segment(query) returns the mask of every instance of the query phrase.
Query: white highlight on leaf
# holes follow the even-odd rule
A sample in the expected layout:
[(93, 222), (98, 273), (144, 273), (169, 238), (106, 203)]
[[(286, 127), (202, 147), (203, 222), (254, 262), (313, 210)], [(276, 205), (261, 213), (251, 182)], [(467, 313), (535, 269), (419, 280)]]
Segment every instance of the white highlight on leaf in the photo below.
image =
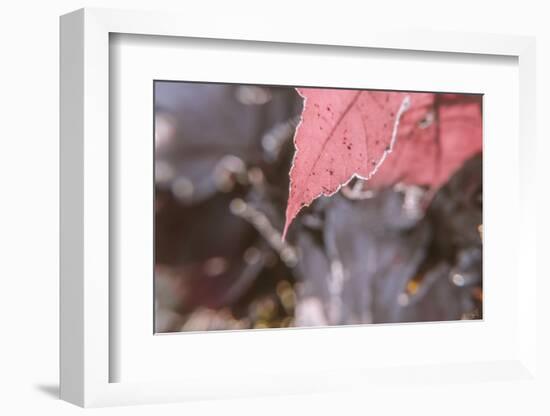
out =
[(367, 178), (361, 178), (367, 180), (371, 178), (378, 170), (384, 162), (389, 154), (392, 152), (398, 137), (398, 129), (402, 115), (406, 111), (410, 108), (410, 96), (406, 95), (404, 98), (397, 113), (392, 132), (392, 136), (387, 150), (385, 150), (382, 156), (374, 168), (370, 173)]

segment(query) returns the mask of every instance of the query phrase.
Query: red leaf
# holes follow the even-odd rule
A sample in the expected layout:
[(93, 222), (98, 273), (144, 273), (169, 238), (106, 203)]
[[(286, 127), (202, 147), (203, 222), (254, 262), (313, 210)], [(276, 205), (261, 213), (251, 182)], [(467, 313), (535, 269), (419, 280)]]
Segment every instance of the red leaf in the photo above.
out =
[(291, 185), (286, 214), (286, 221), (283, 238), (286, 234), (288, 227), (301, 208), (308, 205), (315, 199), (322, 195), (330, 196), (355, 176), (367, 179), (373, 174), (392, 150), (395, 140), (400, 117), (407, 108), (409, 103), (408, 95), (403, 93), (356, 90), (312, 89), (296, 89), (305, 99), (301, 122), (296, 131), (294, 142), (296, 150), (292, 168), (290, 172)]
[(379, 188), (401, 182), (438, 188), (471, 156), (481, 150), (481, 96), (353, 90), (318, 89), (297, 89), (300, 95), (305, 99), (301, 122), (297, 129), (294, 140), (296, 151), (290, 174), (291, 181), (283, 239), (289, 226), (300, 210), (322, 195), (331, 196), (354, 177), (366, 179), (368, 188)]
[(482, 150), (482, 130), (481, 95), (435, 94), (427, 94), (411, 93), (411, 108), (401, 119), (395, 150), (366, 185), (367, 188), (374, 189), (392, 185), (399, 182), (407, 184), (428, 186), (433, 192), (444, 184), (462, 165), (466, 160)]

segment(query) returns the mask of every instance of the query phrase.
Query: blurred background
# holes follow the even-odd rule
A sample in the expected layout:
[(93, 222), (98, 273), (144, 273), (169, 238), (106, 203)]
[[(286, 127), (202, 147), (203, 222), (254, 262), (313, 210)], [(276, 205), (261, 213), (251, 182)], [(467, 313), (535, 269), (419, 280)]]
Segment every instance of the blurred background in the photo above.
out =
[(477, 319), (482, 317), (482, 157), (478, 155), (468, 161), (431, 200), (429, 205), (422, 204), (426, 189), (398, 184), (382, 191), (353, 192), (354, 182), (329, 198), (321, 197), (297, 216), (284, 243), (281, 238), (289, 184), (289, 172), (294, 150), (292, 140), (302, 108), (302, 101), (293, 88), (284, 87), (155, 81), (155, 332), (218, 330)]

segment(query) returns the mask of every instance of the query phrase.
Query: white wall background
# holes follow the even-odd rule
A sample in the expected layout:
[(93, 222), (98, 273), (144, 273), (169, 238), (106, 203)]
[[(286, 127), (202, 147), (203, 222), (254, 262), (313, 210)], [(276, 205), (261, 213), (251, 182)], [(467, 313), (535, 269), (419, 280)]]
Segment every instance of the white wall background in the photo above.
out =
[[(547, 96), (550, 91), (550, 32), (545, 2), (526, 0), (512, 2), (471, 0), (441, 1), (303, 1), (244, 2), (235, 0), (217, 3), (213, 1), (124, 0), (50, 1), (13, 0), (3, 2), (0, 11), (0, 191), (0, 298), (0, 413), (8, 415), (29, 414), (75, 415), (83, 410), (56, 399), (58, 378), (58, 63), (58, 16), (83, 6), (143, 9), (177, 10), (195, 14), (207, 24), (210, 13), (221, 13), (231, 20), (231, 15), (245, 13), (251, 18), (280, 19), (282, 31), (286, 25), (303, 25), (305, 31), (309, 20), (326, 21), (327, 31), (336, 31), (343, 25), (369, 25), (370, 21), (387, 21), (389, 25), (480, 32), (536, 35), (538, 54), (538, 98), (539, 168), (538, 185), (548, 193), (550, 145), (541, 138), (550, 139), (546, 118), (550, 112)], [(541, 393), (502, 383), (472, 386), (469, 397), (455, 398), (452, 386), (432, 386), (431, 390), (416, 389), (396, 395), (389, 386), (386, 394), (373, 397), (366, 392), (361, 398), (341, 393), (331, 395), (239, 400), (92, 410), (100, 415), (149, 414), (182, 414), (203, 415), (260, 413), (266, 415), (307, 413), (332, 414), (403, 412), (456, 415), (475, 414), (546, 414), (549, 405), (537, 406), (535, 396)], [(549, 197), (541, 196), (539, 214), (539, 245), (546, 243), (550, 231), (548, 218), (541, 215), (550, 211)], [(550, 302), (540, 304), (540, 319), (548, 322)], [(546, 283), (537, 289), (550, 296), (550, 287)], [(550, 344), (548, 332), (541, 332), (547, 348)], [(541, 258), (538, 267), (545, 266)]]

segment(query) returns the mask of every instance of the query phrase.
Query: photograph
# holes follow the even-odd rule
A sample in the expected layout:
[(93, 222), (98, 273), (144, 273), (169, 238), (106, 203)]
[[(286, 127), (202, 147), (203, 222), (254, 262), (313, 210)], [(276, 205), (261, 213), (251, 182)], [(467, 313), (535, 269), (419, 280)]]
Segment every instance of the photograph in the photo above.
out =
[(242, 84), (153, 80), (154, 134), (154, 333), (320, 327), (330, 326), (432, 322), (483, 319), (483, 173), (483, 95), (462, 93)]
[(550, 237), (550, 123), (545, 122), (550, 110), (550, 25), (544, 2), (463, 1), (452, 6), (436, 0), (378, 2), (222, 1), (89, 0), (85, 2), (22, 0), (2, 3), (2, 164), (2, 330), (0, 415), (83, 416), (83, 409), (93, 409), (90, 416), (286, 416), (382, 415), (431, 416), (505, 415), (550, 416), (550, 289), (549, 267)]

